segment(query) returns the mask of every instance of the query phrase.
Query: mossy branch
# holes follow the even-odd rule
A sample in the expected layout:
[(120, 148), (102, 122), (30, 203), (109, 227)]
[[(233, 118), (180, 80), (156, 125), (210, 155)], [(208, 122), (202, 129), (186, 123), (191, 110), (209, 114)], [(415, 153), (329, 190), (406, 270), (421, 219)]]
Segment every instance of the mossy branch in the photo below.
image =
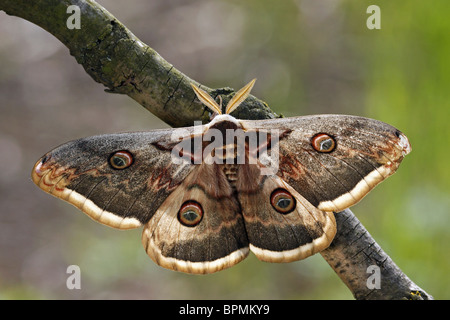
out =
[[(94, 1), (74, 0), (0, 0), (0, 9), (11, 15), (25, 19), (41, 27), (56, 37), (69, 49), (70, 53), (93, 79), (107, 87), (106, 91), (128, 95), (163, 121), (174, 127), (189, 126), (198, 120), (209, 121), (209, 112), (196, 100), (190, 84), (201, 85), (178, 70), (160, 56), (157, 52), (141, 41), (111, 14)], [(395, 264), (379, 246), (349, 209), (336, 214), (338, 229), (336, 237), (330, 247), (322, 252), (322, 255), (357, 299), (433, 299), (430, 295), (413, 283)], [(277, 116), (265, 103), (251, 95), (233, 115), (242, 119), (269, 119)], [(70, 15), (66, 9), (72, 5), (79, 6), (81, 14), (81, 29), (69, 29), (66, 22)], [(381, 279), (381, 288), (371, 288), (367, 284), (368, 268), (373, 265), (380, 267)], [(202, 85), (202, 89), (214, 97), (220, 94), (226, 104), (233, 90), (229, 88), (212, 89)]]
[[(20, 17), (41, 27), (56, 37), (69, 49), (70, 53), (93, 79), (107, 87), (108, 92), (128, 95), (159, 118), (173, 127), (190, 126), (197, 120), (209, 121), (209, 114), (196, 98), (189, 83), (199, 84), (182, 73), (160, 56), (157, 52), (141, 41), (110, 13), (94, 1), (72, 0), (41, 0), (37, 1), (17, 0), (0, 0), (0, 8), (8, 14)], [(276, 116), (265, 103), (252, 96), (240, 108), (234, 115), (243, 119), (262, 119), (271, 118)], [(66, 24), (71, 12), (67, 13), (67, 8), (72, 5), (80, 7), (81, 29), (69, 29)], [(214, 97), (219, 93), (228, 95), (234, 91), (229, 88), (212, 89), (202, 85), (202, 88)]]

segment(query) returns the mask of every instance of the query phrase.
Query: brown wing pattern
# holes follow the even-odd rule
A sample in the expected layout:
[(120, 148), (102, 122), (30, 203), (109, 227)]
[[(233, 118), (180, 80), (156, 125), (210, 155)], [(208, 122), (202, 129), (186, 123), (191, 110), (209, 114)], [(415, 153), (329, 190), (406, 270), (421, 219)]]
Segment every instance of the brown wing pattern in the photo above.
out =
[[(184, 179), (192, 169), (192, 165), (188, 163), (178, 164), (173, 163), (170, 152), (163, 151), (152, 144), (156, 142), (170, 140), (170, 131), (161, 131), (142, 133), (130, 133), (95, 136), (66, 143), (43, 156), (36, 164), (32, 172), (32, 179), (43, 190), (76, 206), (95, 220), (112, 227), (125, 229), (138, 227), (148, 221), (167, 197)], [(111, 158), (117, 151), (126, 151), (132, 156), (132, 164), (122, 169), (115, 169), (111, 164)]]
[[(303, 117), (255, 121), (242, 121), (244, 127), (251, 129), (277, 129), (291, 132), (281, 139), (279, 143), (280, 154), (278, 175), (314, 206), (324, 211), (341, 211), (357, 202), (379, 183), (395, 172), (404, 157), (411, 149), (409, 142), (405, 135), (393, 127), (380, 121), (361, 117), (341, 115), (318, 115)], [(330, 152), (317, 152), (312, 145), (312, 140), (318, 133), (327, 133), (335, 142), (335, 148)]]

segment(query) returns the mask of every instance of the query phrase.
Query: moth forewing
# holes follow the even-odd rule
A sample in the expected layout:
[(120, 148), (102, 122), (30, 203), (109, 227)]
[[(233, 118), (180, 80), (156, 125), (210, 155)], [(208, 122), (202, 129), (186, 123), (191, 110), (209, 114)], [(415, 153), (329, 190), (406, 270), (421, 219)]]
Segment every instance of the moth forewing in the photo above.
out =
[(204, 126), (203, 126), (201, 121), (195, 121), (194, 124), (193, 131), (186, 128), (181, 128), (173, 129), (170, 140), (174, 144), (171, 148), (171, 155), (172, 163), (177, 165), (186, 163), (186, 162), (194, 164), (202, 164), (202, 146)]
[(173, 131), (171, 137), (171, 141), (178, 142), (171, 150), (171, 160), (173, 164), (182, 164), (185, 162), (190, 162), (191, 160), (190, 153), (191, 155), (191, 143), (190, 139), (185, 138), (190, 135), (189, 131), (183, 128), (178, 128)]
[(276, 174), (279, 170), (280, 153), (279, 152), (279, 140), (280, 130), (276, 129), (272, 129), (270, 132), (270, 142), (269, 139), (269, 134), (264, 131), (258, 132), (265, 138), (261, 140), (266, 143), (266, 146), (259, 150), (260, 154), (259, 153), (259, 158), (260, 162), (263, 166), (261, 169), (261, 175), (272, 175)]

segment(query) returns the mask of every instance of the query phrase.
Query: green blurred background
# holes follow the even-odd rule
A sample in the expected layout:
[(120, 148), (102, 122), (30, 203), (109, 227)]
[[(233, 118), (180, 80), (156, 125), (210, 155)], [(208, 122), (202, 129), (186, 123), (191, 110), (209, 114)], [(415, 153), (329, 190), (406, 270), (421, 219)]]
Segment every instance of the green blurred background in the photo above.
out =
[[(157, 0), (107, 1), (98, 1), (137, 36), (185, 74), (210, 87), (228, 86), (239, 88), (253, 78), (259, 78), (252, 93), (268, 103), (274, 111), (289, 116), (323, 113), (341, 113), (365, 116), (381, 120), (397, 127), (409, 137), (413, 150), (403, 162), (398, 172), (351, 209), (380, 245), (412, 280), (437, 299), (449, 299), (450, 188), (449, 149), (450, 135), (450, 3), (446, 0), (423, 1), (275, 0), (181, 0), (173, 1)], [(93, 222), (73, 207), (42, 192), (31, 181), (30, 172), (35, 162), (44, 153), (66, 141), (95, 134), (163, 128), (167, 126), (128, 97), (104, 93), (104, 87), (91, 79), (58, 40), (35, 25), (0, 11), (0, 299), (353, 299), (351, 293), (319, 254), (303, 261), (286, 264), (261, 263), (252, 255), (235, 267), (212, 275), (196, 276), (173, 272), (159, 267), (148, 258), (141, 244), (141, 230), (118, 231)], [(366, 26), (367, 6), (377, 4), (381, 10), (381, 30), (369, 30)], [(81, 290), (68, 290), (66, 268), (73, 264), (81, 267)]]

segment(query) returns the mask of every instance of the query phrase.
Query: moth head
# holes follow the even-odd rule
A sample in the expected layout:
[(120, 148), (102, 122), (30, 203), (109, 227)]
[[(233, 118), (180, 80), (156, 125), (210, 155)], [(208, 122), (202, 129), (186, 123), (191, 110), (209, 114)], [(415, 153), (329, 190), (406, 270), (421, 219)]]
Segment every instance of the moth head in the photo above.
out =
[[(193, 84), (191, 85), (198, 99), (207, 107), (213, 112), (213, 115), (222, 115), (222, 101), (219, 95), (220, 103), (218, 103), (206, 92)], [(232, 98), (227, 104), (225, 110), (225, 114), (231, 114), (249, 95), (255, 83), (256, 79), (254, 79), (245, 86), (237, 92), (235, 94)]]

